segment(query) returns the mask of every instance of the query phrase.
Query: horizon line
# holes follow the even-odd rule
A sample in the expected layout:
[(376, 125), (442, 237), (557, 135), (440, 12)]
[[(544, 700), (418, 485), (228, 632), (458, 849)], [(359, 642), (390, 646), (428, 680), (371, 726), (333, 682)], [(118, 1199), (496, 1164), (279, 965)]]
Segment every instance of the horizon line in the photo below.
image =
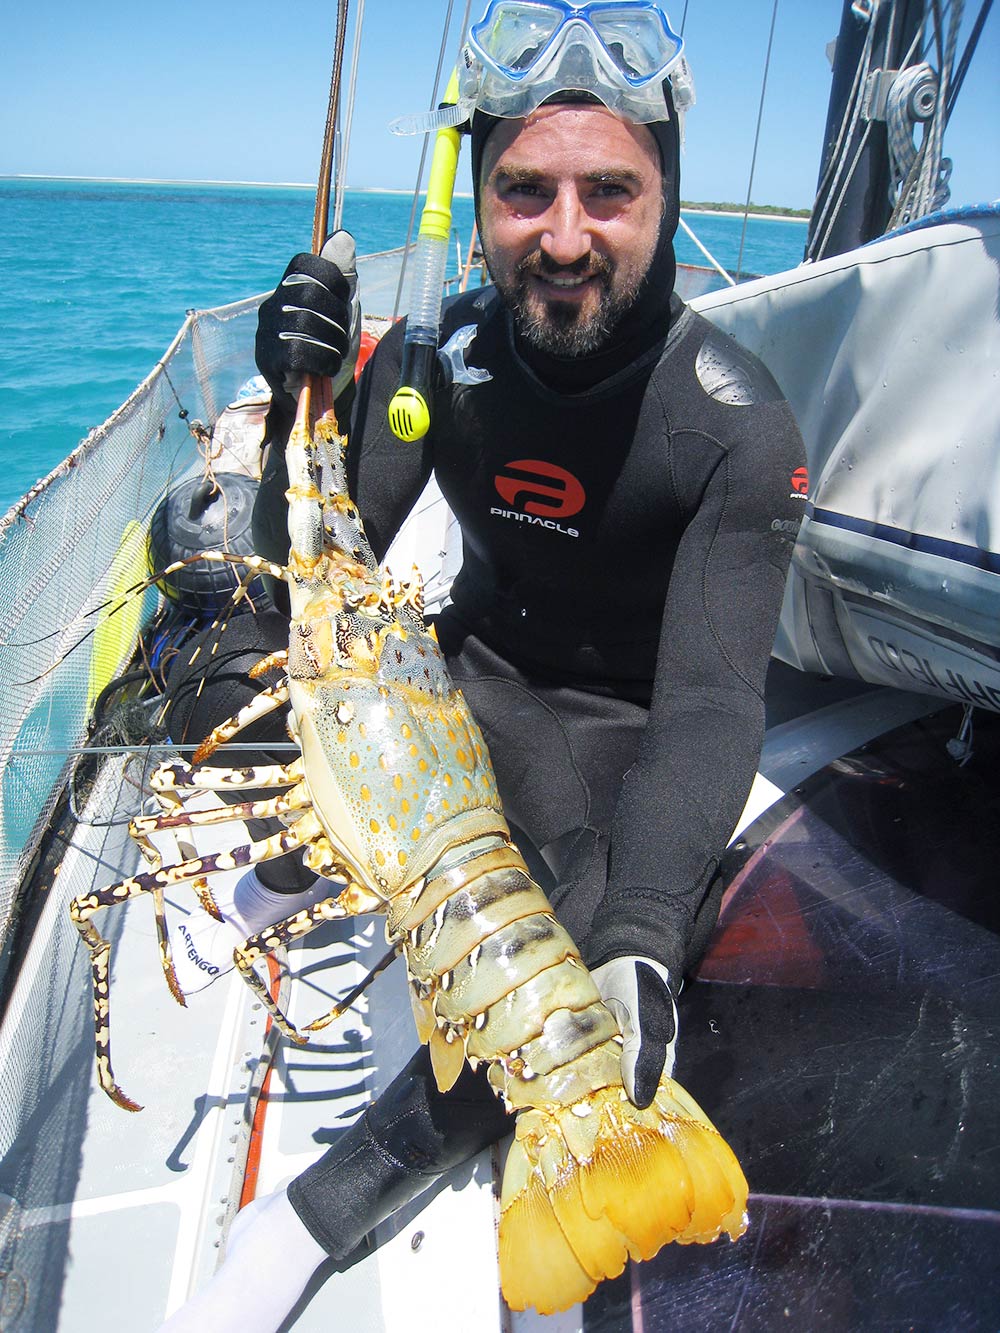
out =
[[(72, 174), (16, 172), (12, 173), (0, 173), (0, 180), (31, 180), (72, 181), (94, 183), (157, 185), (199, 185), (248, 186), (264, 188), (299, 189), (316, 192), (316, 184), (305, 182), (204, 178), (174, 178), (99, 176)], [(412, 189), (386, 187), (349, 185), (345, 187), (345, 192), (352, 192), (411, 195)], [(471, 193), (456, 191), (455, 198), (472, 198)]]
[[(0, 173), (0, 180), (69, 181), (95, 183), (158, 185), (226, 186), (305, 190), (316, 191), (315, 183), (280, 181), (231, 180), (211, 178), (171, 178), (103, 176), (19, 172), (21, 173)], [(721, 205), (724, 201), (702, 201), (686, 205), (681, 201), (681, 211), (715, 213), (720, 215), (743, 216), (743, 210), (722, 213)], [(758, 213), (752, 207), (747, 216), (760, 218), (779, 217), (783, 220), (808, 222), (808, 218), (792, 215), (803, 211), (790, 205), (759, 205), (755, 208), (763, 207), (787, 210), (787, 216), (770, 213)], [(414, 190), (389, 187), (365, 186), (345, 186), (345, 194), (350, 192), (412, 196)], [(456, 191), (454, 198), (473, 199), (472, 192)]]

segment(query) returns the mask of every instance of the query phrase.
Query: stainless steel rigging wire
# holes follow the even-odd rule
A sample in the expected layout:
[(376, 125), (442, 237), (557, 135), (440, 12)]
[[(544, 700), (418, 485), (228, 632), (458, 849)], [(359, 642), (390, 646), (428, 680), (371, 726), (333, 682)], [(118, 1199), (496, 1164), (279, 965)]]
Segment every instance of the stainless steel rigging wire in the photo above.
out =
[(973, 26), (958, 66), (952, 77), (948, 91), (945, 121), (949, 120), (973, 55), (977, 47), (985, 23), (993, 4), (993, 0), (984, 0)]
[(757, 156), (773, 41), (779, 0), (774, 0), (763, 75), (753, 149), (741, 235), (736, 271), (736, 281), (739, 281), (742, 271), (742, 265)]
[(365, 6), (365, 0), (359, 0), (355, 22), (350, 79), (347, 96), (343, 130), (340, 137), (336, 177), (332, 231), (340, 230), (342, 226), (344, 196), (346, 189), (346, 173), (351, 141), (362, 40), (362, 34)]

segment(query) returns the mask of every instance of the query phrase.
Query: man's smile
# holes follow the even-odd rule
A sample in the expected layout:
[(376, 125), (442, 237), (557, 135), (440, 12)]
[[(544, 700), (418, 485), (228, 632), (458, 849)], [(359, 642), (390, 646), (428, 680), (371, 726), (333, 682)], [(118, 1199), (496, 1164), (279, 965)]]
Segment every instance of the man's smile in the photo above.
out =
[(573, 295), (581, 292), (599, 279), (599, 275), (595, 273), (590, 273), (582, 275), (552, 275), (541, 273), (534, 273), (533, 277), (544, 289), (554, 289), (561, 295)]
[(525, 293), (547, 302), (559, 302), (568, 309), (582, 305), (595, 294), (600, 301), (612, 280), (614, 266), (606, 257), (592, 253), (569, 265), (554, 264), (543, 252), (537, 251), (522, 261), (520, 268), (522, 278), (526, 280)]
[(535, 291), (548, 300), (582, 302), (598, 281), (596, 273), (585, 273), (584, 277), (567, 275), (558, 277), (550, 276), (546, 273), (533, 273), (532, 278), (535, 283)]

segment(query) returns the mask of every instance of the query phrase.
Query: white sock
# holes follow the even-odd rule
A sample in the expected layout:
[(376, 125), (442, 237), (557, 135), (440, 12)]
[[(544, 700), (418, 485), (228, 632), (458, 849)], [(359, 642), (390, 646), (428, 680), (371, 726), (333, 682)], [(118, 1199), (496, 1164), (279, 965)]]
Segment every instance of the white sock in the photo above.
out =
[(251, 867), (236, 884), (231, 901), (216, 901), (225, 920), (219, 922), (199, 908), (175, 923), (170, 929), (170, 941), (175, 970), (181, 990), (186, 995), (196, 994), (234, 968), (233, 952), (247, 937), (310, 906), (339, 891), (338, 886), (320, 877), (308, 889), (295, 893), (283, 893), (269, 889), (260, 881), (255, 867)]
[(303, 1225), (283, 1189), (245, 1206), (233, 1222), (227, 1242), (224, 1263), (205, 1287), (163, 1325), (160, 1333), (275, 1333), (299, 1299), (316, 1269), (328, 1256)]
[(234, 890), (232, 912), (222, 912), (232, 922), (245, 930), (245, 936), (255, 933), (306, 908), (341, 890), (327, 880), (318, 877), (307, 889), (294, 893), (275, 891), (264, 885), (259, 878), (256, 867), (252, 867), (240, 879)]

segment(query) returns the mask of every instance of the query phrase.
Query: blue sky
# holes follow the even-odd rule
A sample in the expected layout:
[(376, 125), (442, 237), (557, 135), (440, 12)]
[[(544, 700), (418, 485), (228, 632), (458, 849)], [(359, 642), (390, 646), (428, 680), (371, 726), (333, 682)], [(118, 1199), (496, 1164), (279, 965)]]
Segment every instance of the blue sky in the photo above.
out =
[[(335, 13), (334, 0), (238, 0), (175, 0), (151, 7), (126, 0), (98, 0), (92, 5), (56, 0), (52, 3), (9, 6), (4, 19), (4, 79), (0, 94), (0, 173), (156, 178), (314, 182), (326, 105)], [(698, 106), (690, 117), (681, 191), (687, 200), (741, 200), (745, 198), (773, 0), (688, 0), (685, 34), (698, 88)], [(385, 127), (393, 116), (428, 105), (447, 0), (367, 0), (348, 185), (410, 189), (415, 176), (420, 143), (392, 137)], [(781, 0), (753, 191), (754, 201), (802, 207), (812, 203), (830, 79), (825, 46), (838, 32), (842, 0)], [(952, 203), (978, 202), (1000, 194), (1000, 5), (991, 14), (944, 147), (955, 160)], [(453, 60), (464, 2), (456, 0), (449, 56)], [(679, 27), (685, 0), (667, 5)], [(486, 0), (473, 0), (475, 18)]]

